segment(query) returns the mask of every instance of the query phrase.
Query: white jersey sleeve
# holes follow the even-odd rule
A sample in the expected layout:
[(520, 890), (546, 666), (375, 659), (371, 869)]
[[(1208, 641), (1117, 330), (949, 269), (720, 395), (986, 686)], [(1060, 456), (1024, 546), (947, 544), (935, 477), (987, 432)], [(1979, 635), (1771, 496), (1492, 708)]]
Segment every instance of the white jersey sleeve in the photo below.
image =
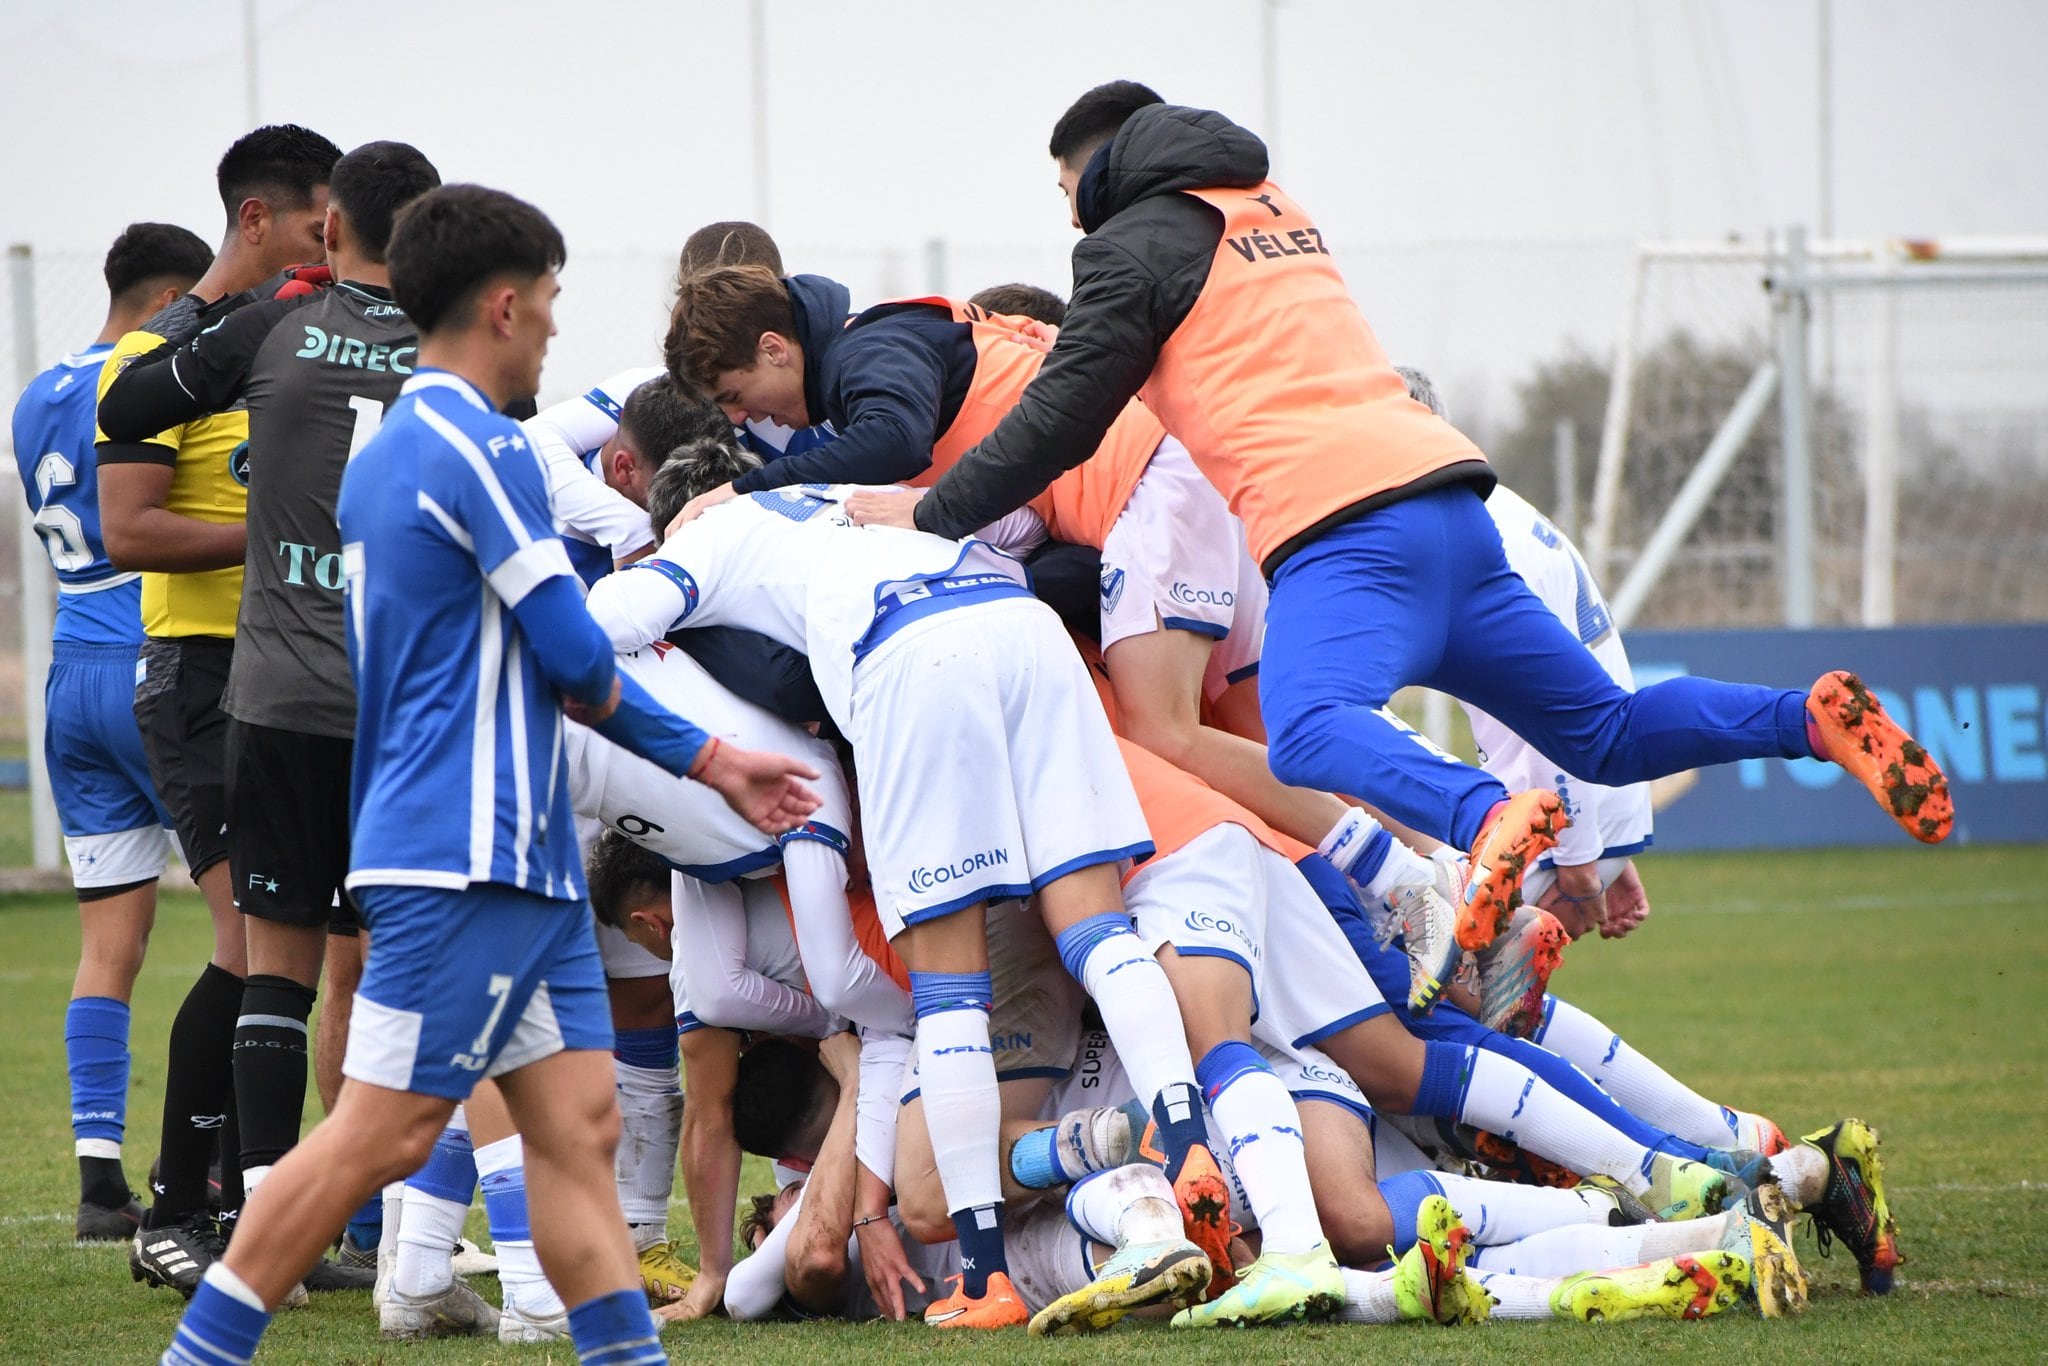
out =
[(802, 987), (788, 924), (773, 888), (762, 883), (707, 884), (679, 873), (672, 878), (674, 968), (672, 975), (679, 1015), (702, 1025), (820, 1039), (834, 1030), (835, 1019)]
[(858, 1161), (885, 1184), (893, 1186), (897, 1128), (904, 1077), (913, 1043), (909, 1036), (862, 1029), (855, 1146)]
[(657, 539), (644, 510), (607, 485), (588, 463), (590, 457), (616, 434), (620, 410), (635, 387), (664, 374), (659, 367), (637, 367), (614, 376), (580, 396), (551, 406), (522, 424), (541, 459), (556, 520), (568, 536), (609, 549), (618, 560), (651, 545)]
[(846, 888), (847, 875), (843, 847), (826, 840), (792, 837), (784, 844), (784, 866), (805, 973), (815, 995), (827, 1009), (864, 1027), (908, 1035), (915, 1027), (908, 995), (861, 947), (855, 934)]

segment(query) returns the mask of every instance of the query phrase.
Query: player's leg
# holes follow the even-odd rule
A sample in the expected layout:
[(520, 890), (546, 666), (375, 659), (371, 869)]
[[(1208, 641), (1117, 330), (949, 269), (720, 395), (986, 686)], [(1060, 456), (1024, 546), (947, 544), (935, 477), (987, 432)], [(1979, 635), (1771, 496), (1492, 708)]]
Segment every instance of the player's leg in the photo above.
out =
[[(140, 885), (113, 888), (110, 895), (94, 895), (95, 889), (80, 888), (81, 956), (65, 1018), (65, 1044), (70, 1083), (74, 1145), (81, 1179), (75, 1231), (79, 1241), (128, 1241), (140, 1225), (143, 1211), (130, 1190), (122, 1163), (129, 1071), (129, 1001), (154, 918), (157, 882), (151, 878)], [(154, 829), (142, 831), (161, 847), (161, 835)]]
[(615, 1037), (613, 1061), (621, 1124), (616, 1173), (619, 1200), (641, 1258), (643, 1284), (651, 1300), (668, 1301), (683, 1298), (696, 1274), (675, 1252), (667, 1237), (668, 1203), (673, 1192), (684, 1104), (673, 996), (668, 979), (668, 964), (608, 926), (598, 925), (595, 932), (607, 976), (607, 989)]
[(1205, 1254), (1182, 1236), (1182, 1221), (1171, 1186), (1156, 1167), (1129, 1164), (1089, 1175), (1069, 1189), (1064, 1210), (1033, 1210), (1009, 1236), (1024, 1293), (1047, 1306), (1030, 1321), (1032, 1336), (1060, 1336), (1104, 1330), (1135, 1311), (1157, 1306), (1178, 1309), (1193, 1301), (1211, 1281), (1212, 1268)]
[(453, 1254), (479, 1185), (476, 1133), (487, 1143), (512, 1132), (510, 1119), (495, 1082), (483, 1081), (449, 1115), (426, 1160), (399, 1185), (401, 1195), (393, 1209), (388, 1197), (376, 1299), (382, 1337), (393, 1339), (495, 1334), (500, 1315), (455, 1275)]

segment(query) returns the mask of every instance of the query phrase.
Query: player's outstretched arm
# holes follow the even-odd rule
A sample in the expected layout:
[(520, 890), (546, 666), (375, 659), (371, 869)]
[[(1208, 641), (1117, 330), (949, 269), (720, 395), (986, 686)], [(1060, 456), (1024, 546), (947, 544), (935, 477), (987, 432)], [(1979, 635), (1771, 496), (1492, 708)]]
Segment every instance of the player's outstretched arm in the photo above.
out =
[(820, 777), (814, 769), (793, 757), (765, 751), (754, 751), (724, 744), (714, 736), (688, 775), (719, 792), (736, 812), (766, 834), (779, 835), (797, 827), (820, 805), (817, 795), (803, 780)]

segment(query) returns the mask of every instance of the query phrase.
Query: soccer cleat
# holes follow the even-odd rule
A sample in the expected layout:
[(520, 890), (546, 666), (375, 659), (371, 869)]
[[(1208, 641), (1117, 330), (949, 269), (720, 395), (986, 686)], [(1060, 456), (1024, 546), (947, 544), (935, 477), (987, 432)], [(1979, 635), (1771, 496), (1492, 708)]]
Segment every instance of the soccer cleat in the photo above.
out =
[(1475, 955), (1479, 976), (1481, 1021), (1486, 1027), (1515, 1038), (1527, 1039), (1542, 1018), (1548, 981), (1561, 962), (1562, 953), (1571, 940), (1558, 920), (1547, 911), (1525, 906), (1516, 911), (1507, 930)]
[(494, 1254), (481, 1251), (477, 1244), (467, 1238), (458, 1238), (452, 1252), (451, 1269), (457, 1277), (470, 1277), (478, 1275), (497, 1275), (498, 1260)]
[(497, 1328), (498, 1340), (503, 1344), (528, 1344), (570, 1340), (570, 1333), (566, 1309), (551, 1315), (529, 1315), (509, 1301), (498, 1315)]
[(1895, 1268), (1906, 1260), (1898, 1249), (1897, 1227), (1885, 1199), (1878, 1133), (1859, 1119), (1850, 1118), (1804, 1137), (1802, 1142), (1820, 1151), (1828, 1160), (1829, 1176), (1821, 1201), (1807, 1210), (1812, 1217), (1821, 1254), (1829, 1255), (1833, 1238), (1840, 1237), (1856, 1258), (1863, 1291), (1876, 1295), (1890, 1293)]
[(1456, 937), (1457, 915), (1451, 903), (1429, 883), (1409, 883), (1397, 886), (1384, 898), (1403, 937), (1410, 968), (1410, 990), (1406, 1006), (1413, 1015), (1424, 1015), (1431, 1011), (1452, 980), (1462, 954)]
[(1751, 1293), (1763, 1317), (1772, 1318), (1803, 1312), (1808, 1305), (1808, 1281), (1792, 1248), (1789, 1224), (1795, 1212), (1775, 1181), (1758, 1187), (1728, 1213), (1728, 1231), (1721, 1248), (1746, 1258), (1752, 1269)]
[(1091, 1173), (1113, 1169), (1128, 1164), (1132, 1155), (1132, 1122), (1130, 1114), (1122, 1108), (1105, 1106), (1072, 1111), (1060, 1117), (1055, 1124), (1054, 1143), (1062, 1163), (1068, 1170)]
[(132, 1280), (175, 1289), (189, 1301), (209, 1266), (224, 1252), (225, 1242), (210, 1218), (196, 1214), (158, 1228), (140, 1228), (133, 1237), (129, 1260)]
[(1584, 1272), (1564, 1278), (1551, 1295), (1552, 1310), (1558, 1317), (1586, 1322), (1616, 1322), (1647, 1318), (1696, 1320), (1729, 1308), (1741, 1298), (1751, 1281), (1751, 1267), (1743, 1257), (1727, 1251), (1703, 1251), (1626, 1268)]
[(650, 1304), (657, 1305), (683, 1299), (696, 1281), (697, 1271), (681, 1259), (669, 1241), (663, 1239), (640, 1251), (638, 1260), (642, 1285)]
[(1179, 1311), (1170, 1322), (1174, 1328), (1238, 1327), (1256, 1324), (1319, 1320), (1333, 1317), (1344, 1304), (1345, 1286), (1342, 1273), (1326, 1242), (1300, 1254), (1264, 1253), (1241, 1273), (1235, 1285), (1205, 1302)]
[[(1212, 1278), (1208, 1287), (1211, 1296), (1220, 1295), (1234, 1284), (1236, 1277), (1230, 1257), (1230, 1245), (1234, 1230), (1230, 1214), (1230, 1194), (1219, 1167), (1206, 1145), (1192, 1146), (1172, 1187), (1182, 1216), (1185, 1235), (1212, 1264)], [(1152, 1130), (1148, 1128), (1146, 1147), (1151, 1147)]]
[(501, 1332), (501, 1313), (459, 1278), (435, 1296), (416, 1297), (388, 1290), (378, 1309), (380, 1335), (387, 1340), (412, 1340), (465, 1336), (491, 1336)]
[(1758, 1114), (1723, 1107), (1723, 1114), (1729, 1118), (1732, 1132), (1737, 1146), (1772, 1156), (1787, 1150), (1790, 1144), (1780, 1127), (1766, 1117)]
[(1804, 707), (1821, 735), (1824, 757), (1850, 771), (1909, 834), (1926, 844), (1945, 840), (1953, 826), (1953, 802), (1945, 775), (1931, 755), (1888, 715), (1882, 704), (1857, 675), (1839, 670), (1823, 675), (1811, 688)]
[(1571, 1189), (1581, 1184), (1581, 1175), (1560, 1164), (1530, 1153), (1512, 1141), (1486, 1131), (1465, 1127), (1476, 1159), (1489, 1168), (1494, 1179), (1526, 1185)]
[(1666, 1222), (1709, 1217), (1722, 1211), (1737, 1197), (1731, 1177), (1706, 1164), (1677, 1158), (1657, 1152), (1653, 1156), (1650, 1174), (1650, 1188), (1641, 1198), (1658, 1220)]
[(984, 1294), (979, 1298), (966, 1296), (960, 1275), (950, 1278), (953, 1289), (946, 1297), (928, 1306), (923, 1313), (926, 1324), (934, 1328), (995, 1330), (1026, 1325), (1030, 1316), (1007, 1273), (998, 1271), (990, 1274)]
[(368, 1269), (375, 1275), (378, 1270), (378, 1260), (381, 1243), (365, 1246), (357, 1244), (352, 1235), (345, 1232), (336, 1255), (338, 1263), (347, 1267)]
[(301, 1283), (310, 1293), (323, 1293), (345, 1290), (373, 1290), (376, 1279), (375, 1268), (362, 1268), (323, 1258), (315, 1264), (302, 1279)]
[(1106, 1330), (1137, 1308), (1164, 1303), (1183, 1309), (1203, 1294), (1211, 1279), (1211, 1263), (1193, 1243), (1183, 1240), (1132, 1245), (1119, 1250), (1098, 1268), (1094, 1279), (1087, 1285), (1056, 1300), (1031, 1319), (1028, 1330), (1032, 1336), (1063, 1336)]
[(1432, 1195), (1421, 1201), (1416, 1214), (1417, 1241), (1395, 1261), (1393, 1281), (1397, 1305), (1404, 1319), (1455, 1325), (1481, 1322), (1489, 1316), (1494, 1300), (1463, 1267), (1469, 1251), (1469, 1233), (1459, 1216), (1442, 1195)]
[(1531, 789), (1511, 796), (1485, 823), (1473, 847), (1458, 903), (1457, 943), (1473, 953), (1488, 946), (1506, 927), (1522, 901), (1521, 884), (1526, 869), (1555, 845), (1557, 836), (1570, 822), (1558, 796), (1547, 789)]
[(131, 1197), (124, 1207), (112, 1208), (84, 1201), (77, 1206), (74, 1229), (75, 1242), (79, 1244), (130, 1242), (141, 1227), (144, 1211), (139, 1201)]
[(1743, 1189), (1739, 1192), (1731, 1191), (1731, 1196), (1747, 1192), (1766, 1182), (1774, 1179), (1770, 1162), (1766, 1155), (1756, 1150), (1736, 1148), (1707, 1148), (1705, 1163), (1728, 1176)]
[(1580, 1189), (1596, 1190), (1610, 1199), (1615, 1206), (1609, 1217), (1609, 1225), (1614, 1227), (1633, 1226), (1658, 1221), (1654, 1212), (1621, 1183), (1612, 1177), (1597, 1173), (1587, 1176), (1579, 1185)]

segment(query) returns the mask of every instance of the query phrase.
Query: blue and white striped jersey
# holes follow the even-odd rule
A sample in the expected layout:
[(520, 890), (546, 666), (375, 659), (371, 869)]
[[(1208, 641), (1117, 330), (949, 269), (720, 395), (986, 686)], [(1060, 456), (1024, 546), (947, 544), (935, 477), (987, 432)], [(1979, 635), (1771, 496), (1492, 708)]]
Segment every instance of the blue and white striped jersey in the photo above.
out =
[(358, 694), (350, 887), (386, 884), (455, 888), (494, 881), (567, 901), (583, 896), (563, 749), (561, 704), (510, 609), (549, 578), (573, 574), (553, 522), (545, 477), (530, 440), (473, 386), (449, 372), (422, 368), (408, 381), (376, 434), (352, 459), (343, 478), (338, 509), (348, 601), (350, 663)]
[(102, 365), (113, 345), (97, 344), (65, 357), (34, 379), (14, 406), (12, 436), (19, 472), (35, 523), (57, 576), (60, 593), (54, 636), (57, 641), (141, 643), (140, 575), (116, 570), (107, 560), (101, 536), (94, 447), (96, 391)]

